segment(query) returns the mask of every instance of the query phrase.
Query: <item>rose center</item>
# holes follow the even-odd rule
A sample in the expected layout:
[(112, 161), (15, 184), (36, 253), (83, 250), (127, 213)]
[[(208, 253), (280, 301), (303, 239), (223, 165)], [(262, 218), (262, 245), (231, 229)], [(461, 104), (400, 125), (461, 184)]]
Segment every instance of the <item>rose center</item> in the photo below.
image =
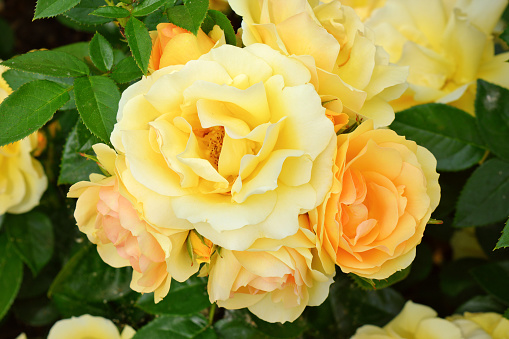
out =
[(223, 143), (224, 135), (225, 137), (225, 132), (224, 127), (220, 126), (215, 126), (208, 129), (208, 131), (204, 133), (203, 137), (203, 141), (206, 147), (205, 155), (208, 160), (214, 167), (217, 171), (218, 167), (219, 159)]

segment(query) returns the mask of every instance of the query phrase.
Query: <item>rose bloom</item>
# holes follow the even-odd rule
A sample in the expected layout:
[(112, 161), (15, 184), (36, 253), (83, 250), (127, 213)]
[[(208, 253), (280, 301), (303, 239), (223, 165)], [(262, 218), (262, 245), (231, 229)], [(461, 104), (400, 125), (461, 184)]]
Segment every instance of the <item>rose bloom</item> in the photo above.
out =
[[(341, 0), (341, 4), (352, 7), (359, 16), (362, 21), (364, 21), (371, 16), (372, 12), (378, 8), (382, 7), (385, 4), (386, 0)], [(321, 1), (326, 3), (331, 1)]]
[(313, 77), (312, 81), (323, 101), (330, 104), (326, 107), (337, 113), (358, 113), (375, 121), (375, 127), (389, 125), (394, 118), (394, 111), (388, 101), (398, 98), (405, 90), (407, 86), (405, 82), (408, 72), (407, 67), (397, 67), (389, 64), (389, 57), (385, 51), (374, 43), (374, 36), (370, 30), (366, 28), (352, 8), (343, 5), (337, 0), (324, 4), (317, 4), (313, 7), (305, 0), (286, 1), (282, 0), (229, 0), (230, 5), (235, 12), (243, 17), (242, 25), (243, 31), (242, 38), (245, 45), (264, 43), (281, 52), (299, 59), (311, 66), (316, 65), (316, 71), (313, 67)]
[(446, 318), (457, 326), (461, 331), (464, 338), (471, 339), (469, 338), (476, 339), (488, 338), (499, 339), (505, 339), (509, 338), (509, 320), (505, 318), (500, 314), (491, 312), (483, 313), (471, 313), (467, 312), (462, 315), (455, 315)]
[(398, 339), (402, 338), (409, 339), (465, 339), (470, 337), (463, 337), (460, 329), (453, 323), (444, 319), (437, 317), (437, 313), (431, 308), (427, 306), (413, 303), (412, 301), (407, 301), (402, 311), (390, 322), (382, 328), (372, 325), (365, 325), (359, 328), (351, 339)]
[(182, 65), (191, 60), (196, 60), (202, 55), (208, 52), (219, 41), (223, 38), (222, 32), (217, 25), (210, 33), (210, 37), (206, 34), (200, 28), (196, 36), (190, 32), (182, 28), (171, 23), (161, 23), (157, 25), (156, 31), (151, 31), (150, 35), (152, 39), (152, 49), (148, 67), (151, 73), (161, 68), (173, 65)]
[(351, 272), (363, 277), (375, 279), (383, 279), (410, 265), (414, 258), (416, 246), (420, 243), (426, 225), (433, 210), (437, 207), (440, 197), (440, 190), (435, 158), (428, 150), (388, 129), (373, 129), (373, 122), (369, 120), (360, 125), (356, 130), (348, 134), (342, 134), (337, 137), (337, 155), (335, 161), (335, 177), (332, 189), (327, 195), (323, 204), (309, 214), (316, 229), (319, 249), (328, 254), (345, 273)]
[(86, 314), (81, 316), (57, 321), (50, 330), (48, 335), (48, 339), (81, 339), (130, 339), (135, 335), (136, 331), (131, 327), (127, 325), (124, 328), (121, 334), (119, 332), (117, 328), (111, 320), (96, 316)]
[(245, 250), (258, 238), (282, 239), (296, 233), (299, 228), (298, 215), (314, 208), (321, 202), (332, 183), (332, 161), (335, 144), (335, 135), (333, 125), (326, 116), (319, 96), (309, 82), (312, 76), (308, 68), (297, 60), (285, 56), (265, 45), (259, 44), (242, 48), (226, 45), (215, 48), (195, 61), (191, 61), (184, 65), (163, 68), (126, 89), (121, 98), (116, 124), (111, 139), (117, 151), (125, 155), (128, 172), (148, 190), (166, 198), (164, 205), (148, 193), (138, 199), (148, 206), (148, 199), (157, 202), (161, 208), (145, 218), (154, 225), (181, 223), (191, 224), (200, 234), (219, 246), (232, 250)]
[[(185, 244), (189, 230), (154, 226), (146, 221), (144, 215), (139, 212), (145, 210), (127, 190), (127, 186), (134, 192), (138, 193), (144, 189), (131, 178), (128, 173), (124, 173), (125, 161), (124, 156), (117, 156), (115, 152), (103, 144), (96, 144), (94, 149), (101, 164), (112, 176), (107, 177), (97, 174), (91, 174), (89, 183), (84, 181), (77, 183), (71, 187), (68, 196), (78, 198), (74, 215), (80, 230), (85, 233), (91, 242), (97, 245), (98, 252), (103, 260), (112, 267), (133, 266), (131, 289), (143, 293), (154, 292), (154, 299), (157, 303), (168, 293), (172, 277), (179, 281), (184, 281), (198, 271), (198, 264), (194, 264), (189, 255)], [(150, 208), (157, 208), (161, 206), (157, 205), (144, 208), (151, 214)], [(164, 204), (164, 198), (160, 198)]]
[[(38, 134), (36, 132), (23, 139), (0, 147), (0, 215), (7, 213), (13, 213), (17, 214), (26, 212), (38, 205), (41, 197), (47, 187), (47, 179), (42, 166), (30, 153), (37, 148), (38, 142)], [(0, 76), (0, 102), (4, 100), (12, 91), (4, 79)], [(8, 68), (0, 65), (0, 75)]]
[(374, 12), (365, 24), (375, 31), (377, 44), (381, 44), (390, 55), (390, 61), (402, 66), (410, 66), (409, 89), (402, 97), (392, 102), (395, 109), (400, 110), (419, 104), (433, 102), (448, 103), (473, 114), (476, 84), (478, 78), (509, 88), (509, 66), (506, 62), (509, 57), (508, 52), (495, 55), (492, 32), (507, 4), (507, 0), (497, 0), (489, 1), (489, 6), (485, 0), (432, 0), (424, 2), (420, 0), (387, 0), (385, 6)]
[[(246, 307), (259, 318), (268, 322), (280, 322), (293, 321), (301, 315), (307, 305), (314, 306), (320, 305), (327, 297), (334, 273), (330, 274), (325, 273), (318, 259), (318, 254), (315, 247), (315, 235), (309, 229), (309, 223), (305, 215), (300, 215), (301, 224), (308, 224), (295, 235), (281, 241), (273, 241), (266, 239), (260, 239), (249, 251), (232, 251), (224, 249), (214, 255), (211, 264), (208, 286), (209, 297), (211, 302), (217, 302), (218, 306), (230, 309), (237, 309)], [(271, 247), (273, 250), (262, 250)]]

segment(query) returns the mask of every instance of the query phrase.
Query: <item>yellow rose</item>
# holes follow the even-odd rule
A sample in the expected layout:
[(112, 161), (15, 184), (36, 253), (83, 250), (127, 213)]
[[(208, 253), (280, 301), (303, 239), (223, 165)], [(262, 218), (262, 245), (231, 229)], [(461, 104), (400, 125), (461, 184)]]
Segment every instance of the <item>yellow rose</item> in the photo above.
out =
[[(42, 166), (30, 153), (37, 148), (38, 140), (37, 132), (36, 132), (23, 139), (0, 147), (0, 215), (7, 213), (13, 213), (17, 214), (26, 212), (38, 205), (41, 197), (47, 187), (47, 179)], [(0, 102), (4, 100), (12, 91), (1, 75), (0, 78)], [(7, 68), (0, 65), (0, 76)]]
[(437, 313), (429, 307), (424, 305), (416, 304), (411, 301), (407, 301), (402, 311), (390, 322), (382, 328), (372, 325), (366, 325), (359, 328), (351, 339), (399, 339), (403, 338), (408, 339), (464, 339), (459, 328), (449, 321), (437, 317)]
[(200, 28), (196, 36), (188, 31), (171, 23), (161, 23), (157, 25), (157, 30), (150, 32), (152, 40), (152, 49), (149, 64), (149, 68), (151, 72), (158, 70), (158, 69), (173, 65), (182, 65), (191, 60), (196, 60), (202, 55), (208, 52), (214, 46), (216, 42), (206, 34)]
[(409, 89), (401, 98), (392, 102), (394, 109), (401, 110), (419, 104), (431, 102), (448, 103), (473, 114), (476, 83), (478, 78), (509, 88), (509, 66), (506, 62), (509, 57), (509, 53), (494, 54), (493, 30), (507, 4), (507, 0), (492, 0), (487, 6), (484, 0), (459, 1), (451, 0), (432, 0), (424, 2), (420, 0), (387, 0), (385, 6), (374, 12), (371, 18), (365, 24), (374, 30), (376, 37), (376, 42), (384, 47), (390, 55), (390, 61), (402, 66), (409, 66), (410, 71), (408, 79)]
[(78, 198), (74, 215), (81, 232), (86, 234), (90, 241), (97, 245), (98, 252), (103, 260), (108, 264), (114, 267), (133, 266), (131, 289), (143, 293), (154, 292), (154, 299), (157, 303), (168, 293), (172, 277), (179, 281), (184, 281), (198, 271), (199, 264), (193, 264), (187, 252), (186, 241), (189, 231), (155, 226), (147, 222), (144, 217), (137, 209), (139, 203), (127, 191), (127, 187), (132, 184), (127, 175), (122, 171), (125, 166), (125, 160), (123, 156), (117, 156), (115, 152), (101, 143), (93, 146), (100, 162), (108, 172), (114, 174), (108, 178), (95, 173), (90, 176), (91, 182), (84, 181), (77, 183), (71, 187), (68, 196)]
[[(211, 264), (208, 286), (209, 297), (211, 302), (216, 302), (221, 307), (229, 309), (237, 309), (246, 307), (259, 318), (268, 322), (280, 322), (293, 321), (299, 317), (307, 306), (319, 306), (327, 297), (334, 273), (326, 274), (316, 262), (317, 254), (315, 247), (315, 236), (309, 229), (301, 228), (297, 234), (281, 241), (276, 242), (266, 239), (260, 239), (249, 251), (232, 251), (224, 249), (214, 255)], [(303, 214), (300, 218), (302, 223), (307, 223)], [(274, 250), (261, 250), (270, 246)]]
[(121, 334), (119, 332), (117, 328), (111, 320), (96, 316), (86, 314), (81, 316), (57, 321), (50, 330), (48, 335), (48, 339), (76, 339), (80, 338), (95, 339), (130, 339), (135, 335), (136, 331), (128, 325), (125, 326)]
[(316, 230), (320, 250), (326, 252), (344, 272), (374, 279), (383, 279), (410, 265), (414, 258), (416, 246), (420, 243), (426, 225), (433, 210), (437, 207), (440, 197), (440, 189), (436, 169), (436, 160), (428, 150), (388, 129), (373, 129), (373, 124), (370, 119), (348, 134), (342, 134), (337, 137), (337, 153), (335, 161), (335, 178), (332, 189), (326, 197), (324, 203), (315, 210), (309, 213)]
[(460, 328), (464, 338), (469, 339), (489, 338), (498, 339), (509, 339), (509, 320), (505, 318), (500, 314), (491, 312), (483, 313), (472, 313), (466, 312), (463, 316), (459, 315), (454, 315), (446, 318)]
[(244, 48), (224, 45), (183, 66), (172, 66), (159, 70), (126, 89), (121, 97), (117, 119), (111, 140), (116, 149), (126, 157), (127, 171), (142, 185), (166, 199), (164, 203), (148, 194), (143, 197), (128, 190), (148, 207), (147, 199), (151, 199), (162, 207), (150, 215), (144, 212), (146, 219), (159, 227), (161, 222), (191, 224), (202, 235), (219, 246), (232, 250), (245, 250), (258, 238), (282, 239), (296, 233), (299, 228), (298, 215), (314, 208), (320, 203), (332, 184), (332, 160), (335, 144), (334, 126), (327, 118), (319, 96), (309, 82), (311, 78), (308, 68), (298, 61), (284, 56), (262, 43)]
[[(386, 0), (341, 0), (342, 4), (353, 8), (359, 16), (362, 21), (364, 21), (371, 16), (372, 12), (378, 8), (382, 7), (385, 4)], [(322, 1), (326, 3), (331, 1)]]
[(243, 31), (242, 39), (245, 45), (264, 43), (285, 54), (294, 56), (310, 66), (313, 72), (313, 83), (325, 102), (333, 102), (336, 107), (329, 107), (336, 112), (358, 113), (374, 120), (376, 127), (389, 125), (394, 118), (393, 108), (386, 102), (397, 98), (403, 93), (407, 86), (405, 82), (408, 72), (407, 67), (397, 67), (389, 64), (389, 57), (381, 47), (375, 45), (373, 33), (366, 28), (352, 8), (343, 5), (337, 0), (311, 7), (306, 0), (287, 1), (283, 0), (262, 0), (258, 1), (242, 0), (230, 0), (230, 5), (235, 12), (243, 17), (242, 27)]

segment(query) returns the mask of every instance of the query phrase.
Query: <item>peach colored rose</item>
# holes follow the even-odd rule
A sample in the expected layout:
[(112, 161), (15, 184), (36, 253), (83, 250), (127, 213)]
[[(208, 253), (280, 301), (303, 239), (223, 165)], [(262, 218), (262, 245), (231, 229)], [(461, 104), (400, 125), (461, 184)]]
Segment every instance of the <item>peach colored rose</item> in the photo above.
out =
[[(37, 148), (38, 142), (38, 131), (23, 139), (0, 147), (0, 215), (7, 213), (13, 213), (17, 214), (26, 212), (38, 205), (41, 197), (47, 187), (47, 179), (42, 166), (30, 153)], [(12, 91), (2, 76), (0, 76), (0, 102), (4, 100)], [(8, 69), (4, 66), (0, 66), (0, 75)]]
[(131, 327), (127, 325), (124, 328), (121, 334), (119, 332), (117, 328), (111, 320), (96, 316), (86, 314), (81, 316), (57, 321), (52, 327), (48, 335), (48, 339), (75, 339), (79, 338), (96, 339), (131, 339), (137, 332)]
[[(293, 321), (299, 317), (307, 306), (318, 306), (327, 298), (333, 274), (326, 274), (317, 262), (317, 252), (315, 246), (315, 236), (309, 229), (301, 228), (297, 234), (281, 241), (275, 241), (267, 239), (261, 239), (248, 251), (232, 251), (224, 249), (214, 255), (211, 263), (208, 287), (210, 301), (228, 309), (237, 309), (246, 307), (259, 318), (269, 322), (280, 322)], [(305, 215), (301, 215), (301, 223), (307, 223)], [(263, 250), (270, 247), (272, 250)]]
[(391, 103), (397, 111), (419, 104), (433, 102), (447, 103), (473, 114), (476, 89), (476, 82), (478, 78), (509, 88), (509, 65), (506, 61), (509, 57), (508, 52), (495, 55), (494, 48), (493, 31), (507, 4), (507, 0), (491, 0), (487, 6), (485, 0), (432, 0), (424, 2), (420, 0), (388, 0), (384, 6), (373, 13), (365, 23), (374, 30), (377, 43), (384, 47), (390, 56), (390, 61), (402, 66), (409, 66), (409, 88), (403, 96)]
[(319, 96), (309, 82), (312, 76), (308, 68), (299, 61), (285, 56), (262, 43), (243, 48), (224, 45), (183, 66), (171, 66), (159, 70), (125, 90), (120, 101), (116, 125), (110, 138), (117, 151), (126, 157), (126, 172), (147, 191), (141, 195), (128, 189), (147, 209), (155, 203), (161, 208), (143, 212), (145, 219), (155, 225), (181, 223), (186, 230), (193, 228), (216, 245), (232, 250), (245, 250), (259, 238), (282, 239), (296, 233), (299, 228), (298, 215), (314, 208), (320, 203), (332, 184), (332, 160), (335, 144), (334, 126), (327, 118)]
[(149, 62), (149, 70), (152, 72), (165, 67), (173, 65), (182, 65), (191, 60), (196, 60), (202, 55), (208, 52), (214, 46), (217, 41), (213, 39), (203, 32), (200, 28), (196, 36), (188, 31), (171, 23), (161, 23), (157, 25), (157, 30), (150, 32), (152, 40), (152, 50)]
[(352, 8), (343, 5), (337, 0), (322, 4), (313, 1), (314, 8), (305, 0), (288, 1), (284, 0), (229, 0), (230, 5), (235, 12), (242, 16), (243, 41), (246, 46), (256, 43), (264, 43), (285, 54), (299, 59), (311, 67), (313, 74), (312, 82), (323, 101), (330, 103), (328, 108), (338, 113), (342, 112), (350, 114), (354, 120), (355, 112), (375, 120), (375, 126), (388, 126), (394, 118), (394, 112), (388, 101), (398, 98), (403, 93), (407, 86), (405, 82), (408, 72), (407, 67), (397, 67), (389, 64), (389, 57), (383, 49), (375, 44), (372, 32), (366, 28)]
[(335, 163), (335, 178), (332, 189), (326, 197), (324, 203), (309, 214), (316, 228), (318, 247), (329, 255), (345, 273), (351, 272), (363, 277), (375, 279), (383, 279), (408, 266), (413, 261), (416, 246), (420, 243), (424, 230), (432, 212), (438, 206), (440, 191), (436, 169), (436, 160), (430, 152), (390, 130), (382, 129), (373, 130), (373, 123), (369, 120), (362, 124), (354, 131), (348, 134), (342, 134), (337, 137), (337, 153)]
[(108, 177), (96, 174), (90, 176), (91, 182), (79, 182), (71, 187), (68, 196), (78, 198), (74, 215), (81, 232), (86, 234), (90, 241), (97, 245), (98, 252), (103, 260), (108, 264), (114, 267), (132, 266), (133, 270), (131, 288), (142, 293), (154, 292), (154, 298), (157, 303), (168, 293), (172, 277), (179, 281), (184, 281), (198, 271), (198, 264), (194, 265), (189, 256), (185, 244), (189, 231), (155, 226), (147, 222), (144, 217), (136, 208), (137, 201), (127, 192), (125, 183), (122, 179), (123, 173), (119, 172), (120, 164), (126, 160), (121, 156), (117, 156), (114, 151), (102, 144), (96, 144), (94, 149), (102, 166), (113, 175)]
[(204, 263), (206, 264), (210, 263), (211, 256), (216, 249), (215, 245), (209, 240), (203, 237), (196, 232), (192, 230), (189, 234), (189, 240), (191, 244), (193, 255), (195, 259), (198, 264)]

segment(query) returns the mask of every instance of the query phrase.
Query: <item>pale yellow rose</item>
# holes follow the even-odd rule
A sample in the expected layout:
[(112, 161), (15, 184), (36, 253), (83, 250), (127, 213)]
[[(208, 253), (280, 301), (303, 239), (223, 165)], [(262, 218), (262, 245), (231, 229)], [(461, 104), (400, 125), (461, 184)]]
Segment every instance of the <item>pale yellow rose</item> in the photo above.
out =
[(335, 145), (335, 135), (333, 125), (327, 118), (319, 96), (309, 82), (312, 76), (308, 68), (297, 60), (285, 56), (263, 44), (257, 44), (245, 48), (223, 45), (184, 66), (172, 66), (159, 70), (125, 90), (120, 101), (116, 124), (111, 139), (117, 151), (126, 155), (126, 169), (137, 182), (158, 195), (131, 193), (147, 207), (149, 199), (160, 207), (152, 213), (144, 212), (146, 220), (157, 226), (166, 223), (175, 228), (187, 227), (192, 228), (217, 245), (231, 250), (245, 250), (258, 238), (282, 239), (296, 233), (299, 228), (298, 215), (314, 208), (321, 202), (332, 183), (332, 161)]
[(389, 125), (394, 118), (393, 108), (387, 102), (397, 98), (403, 93), (407, 86), (405, 82), (408, 72), (407, 67), (397, 67), (389, 64), (389, 57), (383, 48), (375, 45), (373, 33), (366, 28), (352, 8), (343, 5), (337, 0), (324, 4), (317, 4), (314, 8), (305, 0), (288, 1), (284, 0), (229, 0), (232, 9), (243, 18), (242, 25), (243, 31), (242, 38), (245, 45), (264, 43), (281, 52), (299, 59), (309, 66), (313, 73), (312, 82), (324, 102), (333, 103), (329, 108), (335, 112), (356, 113), (374, 119), (376, 127)]
[(375, 279), (384, 279), (396, 272), (409, 266), (415, 256), (416, 247), (421, 241), (425, 227), (433, 210), (437, 207), (440, 197), (440, 190), (435, 158), (428, 150), (388, 129), (373, 129), (373, 122), (369, 120), (362, 124), (354, 131), (348, 134), (342, 134), (337, 137), (337, 153), (335, 161), (335, 177), (332, 189), (327, 195), (323, 204), (309, 214), (316, 229), (318, 246), (321, 251), (327, 253), (346, 274), (351, 272), (363, 277)]
[(495, 55), (492, 32), (507, 4), (507, 0), (493, 0), (488, 3), (484, 0), (387, 0), (386, 5), (379, 9), (366, 21), (366, 25), (374, 30), (376, 37), (376, 43), (382, 45), (390, 56), (390, 61), (402, 66), (410, 66), (409, 81), (409, 89), (401, 98), (392, 102), (395, 109), (400, 110), (419, 104), (431, 102), (448, 103), (473, 114), (476, 83), (478, 78), (509, 88), (509, 52)]
[(48, 339), (130, 339), (134, 336), (136, 332), (132, 327), (125, 325), (121, 335), (117, 328), (111, 320), (96, 316), (86, 314), (81, 316), (57, 321), (50, 330), (48, 335)]
[(161, 68), (174, 65), (185, 65), (188, 61), (197, 59), (202, 55), (211, 50), (214, 46), (221, 36), (214, 33), (215, 40), (206, 34), (200, 29), (196, 35), (182, 28), (171, 23), (159, 23), (156, 31), (151, 31), (150, 35), (152, 39), (152, 49), (149, 64), (149, 71), (153, 72)]
[(465, 339), (482, 339), (486, 338), (499, 339), (509, 339), (509, 320), (505, 318), (500, 314), (491, 312), (483, 313), (472, 313), (466, 312), (463, 316), (459, 315), (454, 315), (446, 318), (458, 327), (459, 327)]
[[(129, 266), (133, 267), (133, 274), (131, 284), (132, 289), (141, 293), (154, 292), (154, 299), (157, 303), (168, 293), (172, 277), (179, 281), (185, 281), (193, 274), (197, 272), (199, 264), (193, 263), (187, 251), (186, 242), (189, 230), (154, 226), (146, 221), (142, 211), (160, 207), (158, 205), (145, 208), (128, 192), (127, 188), (139, 193), (144, 188), (129, 177), (129, 173), (125, 173), (125, 156), (118, 155), (104, 144), (96, 144), (94, 149), (101, 164), (112, 176), (107, 177), (97, 174), (92, 174), (89, 182), (84, 181), (77, 183), (71, 187), (67, 197), (78, 198), (74, 215), (80, 230), (85, 233), (91, 242), (97, 245), (98, 252), (103, 260), (108, 264), (114, 267), (122, 267)], [(161, 202), (165, 203), (165, 199), (161, 196)]]
[[(352, 7), (359, 16), (362, 21), (364, 21), (371, 16), (372, 12), (378, 8), (382, 7), (385, 4), (386, 0), (341, 0), (341, 4)], [(331, 0), (327, 1), (321, 1), (327, 4)]]
[[(260, 239), (247, 251), (232, 251), (224, 249), (214, 255), (211, 264), (208, 286), (209, 297), (211, 302), (216, 302), (221, 307), (229, 309), (237, 309), (246, 307), (259, 318), (268, 322), (280, 322), (293, 321), (299, 317), (307, 306), (319, 306), (327, 297), (334, 273), (326, 274), (318, 260), (315, 245), (315, 235), (309, 229), (309, 224), (304, 214), (300, 218), (302, 224), (308, 224), (307, 228), (301, 228), (297, 234), (281, 241), (275, 241), (267, 239)], [(263, 250), (270, 247), (272, 250)]]
[[(26, 212), (38, 205), (41, 197), (47, 187), (47, 179), (42, 166), (30, 153), (37, 148), (38, 140), (38, 136), (36, 132), (23, 139), (0, 147), (0, 215), (7, 213), (13, 213), (17, 214)], [(0, 78), (0, 102), (4, 100), (12, 91), (1, 75)], [(5, 66), (0, 66), (0, 75), (7, 69)]]
[(437, 313), (429, 307), (424, 305), (416, 304), (411, 301), (407, 301), (402, 311), (390, 322), (382, 328), (372, 325), (364, 325), (358, 329), (352, 339), (411, 339), (464, 339), (459, 328), (452, 323), (444, 319), (437, 317)]

